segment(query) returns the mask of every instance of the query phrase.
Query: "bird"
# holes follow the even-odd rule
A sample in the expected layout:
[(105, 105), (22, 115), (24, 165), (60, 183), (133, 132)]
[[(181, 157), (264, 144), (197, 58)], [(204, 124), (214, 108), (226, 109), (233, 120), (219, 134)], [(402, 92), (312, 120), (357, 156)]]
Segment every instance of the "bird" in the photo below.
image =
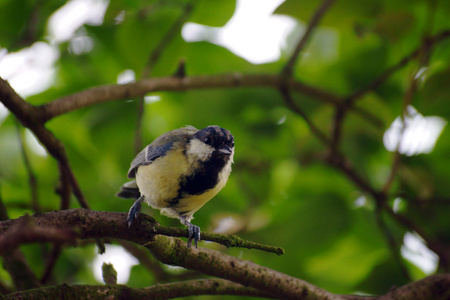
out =
[(178, 218), (183, 225), (187, 226), (189, 233), (187, 247), (191, 246), (193, 240), (197, 249), (200, 238), (200, 227), (192, 224), (193, 214), (216, 195), (227, 183), (233, 161), (234, 151), (234, 137), (229, 130), (220, 127), (216, 125), (211, 125), (199, 130), (192, 126), (188, 126), (166, 132), (157, 138), (143, 149), (132, 161), (127, 175), (129, 179), (134, 179), (123, 184), (116, 196), (127, 199), (136, 199), (128, 213), (127, 222), (129, 228), (140, 212), (142, 200), (153, 208), (159, 209), (162, 215), (173, 218)]

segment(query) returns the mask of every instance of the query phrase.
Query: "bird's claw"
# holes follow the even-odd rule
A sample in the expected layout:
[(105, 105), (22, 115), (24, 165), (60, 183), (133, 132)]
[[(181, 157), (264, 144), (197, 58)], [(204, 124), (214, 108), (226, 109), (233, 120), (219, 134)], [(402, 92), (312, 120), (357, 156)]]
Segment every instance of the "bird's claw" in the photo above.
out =
[(201, 235), (200, 234), (200, 227), (192, 224), (188, 222), (187, 227), (188, 225), (189, 235), (187, 243), (187, 247), (190, 248), (192, 243), (192, 241), (194, 241), (195, 247), (198, 248), (198, 243), (200, 240)]
[(130, 209), (128, 213), (127, 220), (128, 227), (130, 228), (134, 220), (137, 219), (141, 209), (141, 205), (142, 197), (138, 198), (140, 199), (137, 199)]

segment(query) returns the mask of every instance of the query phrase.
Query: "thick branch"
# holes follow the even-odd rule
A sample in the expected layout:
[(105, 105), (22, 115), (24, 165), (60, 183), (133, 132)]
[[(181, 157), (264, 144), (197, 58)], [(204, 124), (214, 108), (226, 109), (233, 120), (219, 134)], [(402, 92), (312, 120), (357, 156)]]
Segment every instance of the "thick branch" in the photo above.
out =
[(77, 285), (73, 286), (63, 285), (30, 290), (6, 295), (1, 299), (12, 299), (17, 300), (24, 299), (89, 299), (93, 300), (98, 299), (125, 299), (130, 300), (139, 299), (164, 299), (203, 295), (231, 295), (257, 297), (275, 298), (269, 294), (225, 280), (219, 279), (204, 279), (202, 280), (192, 280), (174, 283), (162, 284), (140, 289), (131, 288), (124, 285), (100, 285), (96, 286), (90, 285)]
[[(57, 116), (80, 108), (100, 103), (122, 99), (129, 99), (152, 92), (163, 91), (183, 91), (195, 89), (222, 88), (255, 87), (278, 87), (281, 83), (281, 77), (276, 75), (246, 75), (237, 73), (228, 74), (209, 76), (197, 76), (180, 78), (174, 77), (165, 77), (150, 79), (144, 79), (132, 83), (121, 85), (107, 85), (95, 87), (67, 96), (61, 98), (38, 107), (43, 115), (43, 120), (47, 121)], [(295, 85), (295, 88), (308, 94), (309, 96), (328, 101), (328, 93), (316, 88), (310, 86), (303, 88), (307, 85)], [(337, 98), (334, 95), (332, 99)]]
[(69, 242), (74, 243), (76, 234), (73, 230), (53, 228), (45, 228), (34, 226), (29, 220), (22, 218), (21, 223), (17, 225), (13, 230), (9, 230), (0, 236), (0, 256), (11, 250), (18, 247), (19, 245), (27, 243), (42, 242), (48, 242), (65, 243)]
[(450, 274), (436, 274), (406, 285), (399, 288), (393, 289), (388, 293), (378, 298), (380, 300), (386, 300), (409, 299), (450, 299)]
[(88, 205), (84, 197), (73, 173), (70, 167), (68, 159), (63, 145), (48, 129), (43, 126), (45, 121), (41, 118), (43, 115), (39, 111), (38, 107), (33, 106), (21, 98), (11, 87), (8, 82), (0, 78), (0, 100), (18, 119), (24, 126), (30, 129), (47, 150), (59, 163), (62, 168), (60, 168), (61, 171), (66, 172), (73, 191), (79, 202), (82, 207), (88, 208)]
[[(139, 215), (138, 222), (139, 226), (134, 226), (129, 230), (126, 221), (126, 213), (103, 212), (80, 209), (70, 209), (70, 210), (36, 214), (31, 217), (33, 223), (38, 227), (65, 229), (78, 226), (80, 238), (117, 238), (136, 242), (148, 248), (153, 254), (158, 259), (163, 263), (182, 266), (189, 269), (196, 270), (209, 275), (213, 275), (252, 287), (285, 298), (293, 299), (314, 297), (334, 299), (339, 299), (331, 294), (311, 284), (264, 267), (259, 266), (251, 262), (232, 257), (214, 250), (187, 248), (185, 242), (178, 239), (171, 238), (158, 234), (158, 224), (152, 219), (142, 214)], [(6, 234), (7, 231), (16, 229), (25, 217), (17, 219), (0, 222), (0, 234)]]
[(340, 298), (307, 282), (278, 272), (268, 268), (260, 266), (252, 262), (235, 258), (224, 254), (214, 250), (206, 249), (194, 249), (185, 247), (184, 242), (176, 239), (172, 239), (162, 236), (156, 236), (153, 242), (145, 245), (157, 259), (164, 263), (171, 265), (181, 266), (188, 269), (196, 270), (205, 274), (222, 278), (264, 291), (283, 299), (338, 299)]
[[(188, 237), (189, 234), (187, 229), (174, 227), (165, 227), (161, 226), (152, 218), (143, 214), (139, 215), (138, 222), (129, 229), (126, 222), (126, 213), (105, 212), (79, 209), (69, 209), (71, 210), (56, 211), (40, 214), (36, 214), (31, 217), (31, 222), (39, 228), (68, 229), (79, 228), (78, 238), (114, 238), (127, 240), (142, 244), (152, 241), (155, 235), (164, 235), (174, 237)], [(284, 254), (283, 248), (269, 246), (243, 240), (236, 236), (230, 235), (215, 234), (202, 232), (201, 239), (219, 243), (228, 247), (242, 247), (252, 249), (257, 249), (278, 254)], [(10, 230), (17, 230), (28, 216), (17, 219), (0, 222), (0, 234), (7, 235)]]

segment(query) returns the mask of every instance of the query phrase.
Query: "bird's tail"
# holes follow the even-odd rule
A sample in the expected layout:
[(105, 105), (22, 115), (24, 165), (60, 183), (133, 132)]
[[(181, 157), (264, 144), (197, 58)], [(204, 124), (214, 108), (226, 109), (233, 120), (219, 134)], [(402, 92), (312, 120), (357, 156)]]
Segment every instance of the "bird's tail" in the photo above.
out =
[(135, 180), (127, 182), (126, 183), (122, 185), (118, 193), (116, 193), (116, 197), (122, 198), (125, 199), (138, 199), (141, 195), (138, 187)]

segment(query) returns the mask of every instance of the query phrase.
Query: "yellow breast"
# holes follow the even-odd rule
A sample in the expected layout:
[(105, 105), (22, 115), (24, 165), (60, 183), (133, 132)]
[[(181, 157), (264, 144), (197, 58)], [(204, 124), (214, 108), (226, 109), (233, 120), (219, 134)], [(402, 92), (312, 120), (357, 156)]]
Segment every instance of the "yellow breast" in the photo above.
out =
[(179, 186), (179, 178), (188, 171), (188, 163), (183, 153), (183, 149), (172, 151), (165, 156), (157, 159), (149, 165), (139, 167), (136, 174), (136, 181), (140, 191), (147, 203), (154, 208), (160, 209), (167, 206), (166, 200), (177, 198)]

